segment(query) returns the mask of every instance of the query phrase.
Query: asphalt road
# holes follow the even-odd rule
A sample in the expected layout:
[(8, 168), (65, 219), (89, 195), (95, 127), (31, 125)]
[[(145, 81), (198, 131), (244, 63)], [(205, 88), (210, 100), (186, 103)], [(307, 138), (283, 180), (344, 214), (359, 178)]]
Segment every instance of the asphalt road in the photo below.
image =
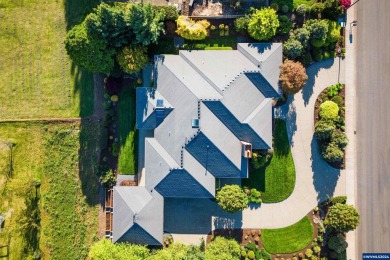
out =
[(390, 11), (390, 0), (361, 0), (356, 4), (357, 12), (357, 27), (353, 28), (353, 35), (357, 45), (356, 67), (357, 81), (357, 160), (357, 206), (361, 216), (361, 223), (358, 229), (358, 255), (360, 260), (362, 252), (385, 252), (390, 253)]

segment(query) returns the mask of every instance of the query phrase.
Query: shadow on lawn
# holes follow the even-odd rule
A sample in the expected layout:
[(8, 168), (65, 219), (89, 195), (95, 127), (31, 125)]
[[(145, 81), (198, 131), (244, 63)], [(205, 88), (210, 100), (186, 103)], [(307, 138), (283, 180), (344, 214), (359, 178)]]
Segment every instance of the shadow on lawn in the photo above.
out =
[(333, 196), (340, 174), (340, 170), (332, 167), (325, 162), (320, 153), (319, 147), (316, 139), (313, 134), (311, 145), (311, 156), (313, 175), (313, 182), (315, 189), (317, 192), (317, 199), (319, 203)]
[(321, 69), (329, 69), (334, 63), (335, 59), (331, 58), (332, 59), (328, 59), (318, 62), (317, 62), (307, 68), (306, 72), (308, 76), (308, 79), (305, 86), (304, 86), (302, 90), (302, 94), (304, 101), (305, 107), (309, 102), (311, 96), (312, 96), (314, 87), (316, 82), (316, 77)]

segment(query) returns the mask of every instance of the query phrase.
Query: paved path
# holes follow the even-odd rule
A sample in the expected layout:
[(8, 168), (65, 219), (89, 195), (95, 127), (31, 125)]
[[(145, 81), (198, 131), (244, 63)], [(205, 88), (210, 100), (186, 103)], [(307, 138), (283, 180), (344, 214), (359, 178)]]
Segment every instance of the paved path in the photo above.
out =
[[(346, 195), (346, 183), (345, 172), (332, 168), (321, 158), (316, 140), (314, 138), (314, 104), (317, 97), (325, 88), (337, 82), (340, 77), (340, 82), (344, 83), (344, 61), (337, 59), (329, 59), (310, 66), (307, 71), (309, 78), (305, 89), (288, 100), (287, 104), (275, 111), (276, 117), (282, 118), (287, 121), (288, 135), (291, 142), (292, 152), (296, 169), (296, 184), (293, 192), (290, 197), (280, 203), (264, 204), (256, 208), (248, 208), (241, 213), (230, 215), (225, 213), (214, 203), (209, 200), (205, 200), (191, 204), (191, 200), (186, 200), (167, 203), (165, 213), (169, 215), (164, 219), (175, 219), (167, 224), (166, 230), (175, 233), (182, 233), (173, 236), (180, 241), (190, 243), (198, 240), (201, 234), (193, 235), (182, 235), (194, 232), (187, 223), (196, 223), (196, 227), (202, 227), (205, 234), (208, 229), (223, 228), (279, 228), (291, 225), (297, 222), (302, 218), (320, 202), (332, 196)], [(208, 217), (199, 218), (199, 212)], [(182, 218), (175, 218), (176, 214)], [(339, 65), (341, 74), (339, 78)]]
[(357, 98), (357, 172), (358, 210), (361, 215), (360, 225), (357, 230), (358, 236), (358, 260), (362, 252), (390, 252), (390, 205), (389, 201), (390, 193), (390, 110), (389, 102), (390, 62), (390, 51), (389, 47), (390, 37), (389, 31), (390, 25), (390, 0), (361, 0), (354, 6), (357, 10), (357, 27), (353, 27), (353, 37), (357, 44), (358, 56), (356, 60), (357, 82), (357, 88), (356, 92)]

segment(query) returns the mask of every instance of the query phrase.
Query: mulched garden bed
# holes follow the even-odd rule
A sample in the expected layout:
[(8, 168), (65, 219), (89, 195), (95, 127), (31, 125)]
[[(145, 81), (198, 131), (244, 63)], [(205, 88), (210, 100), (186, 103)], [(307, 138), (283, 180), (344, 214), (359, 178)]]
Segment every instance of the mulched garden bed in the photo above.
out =
[[(314, 118), (314, 125), (320, 120), (319, 115), (320, 105), (325, 101), (324, 98), (327, 94), (328, 89), (326, 88), (319, 94), (317, 98), (315, 103)], [(343, 150), (344, 154), (342, 162), (329, 162), (325, 161), (334, 168), (339, 169), (345, 169), (346, 165), (346, 150)], [(345, 86), (343, 83), (343, 89), (337, 94), (343, 98), (343, 106), (345, 110)], [(324, 143), (322, 141), (316, 138), (319, 146), (320, 148), (323, 144)], [(330, 99), (328, 98), (328, 100), (332, 100)], [(344, 115), (344, 119), (345, 121), (345, 117)]]
[[(261, 230), (257, 229), (218, 229), (209, 233), (206, 240), (207, 244), (210, 243), (215, 236), (221, 236), (226, 238), (230, 238), (235, 240), (243, 247), (248, 243), (252, 242), (256, 244), (259, 249), (264, 248), (262, 240)], [(294, 253), (286, 254), (271, 254), (272, 259), (279, 258), (279, 259), (283, 258), (287, 259), (295, 256), (298, 257), (299, 253), (305, 254), (305, 251), (312, 248), (312, 242), (310, 242), (305, 248), (301, 250)], [(318, 236), (318, 229), (319, 224), (314, 223), (314, 216), (316, 216), (319, 220), (320, 216), (319, 210), (315, 213), (312, 211), (307, 214), (313, 226), (314, 230), (314, 234), (313, 239)], [(256, 238), (260, 238), (257, 240)]]

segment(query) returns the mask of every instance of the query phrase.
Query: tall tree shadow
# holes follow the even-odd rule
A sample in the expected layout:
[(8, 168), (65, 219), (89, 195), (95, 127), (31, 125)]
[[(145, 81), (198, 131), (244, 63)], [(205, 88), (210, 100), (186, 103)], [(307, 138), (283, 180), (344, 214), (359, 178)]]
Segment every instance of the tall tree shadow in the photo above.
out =
[(313, 93), (315, 84), (316, 84), (316, 78), (318, 75), (319, 71), (323, 69), (327, 69), (331, 68), (334, 63), (335, 59), (331, 58), (332, 59), (328, 59), (318, 62), (317, 62), (310, 66), (306, 69), (306, 72), (308, 76), (308, 80), (307, 80), (306, 84), (302, 90), (302, 95), (304, 100), (304, 104), (307, 105)]
[(293, 103), (294, 99), (294, 95), (289, 95), (287, 99), (287, 101), (283, 106), (277, 107), (274, 110), (274, 117), (277, 118), (283, 119), (286, 123), (287, 134), (289, 139), (290, 144), (293, 145), (293, 141), (292, 138), (294, 135), (297, 129), (296, 118), (296, 109), (294, 104)]
[(315, 189), (317, 192), (317, 201), (321, 202), (333, 196), (338, 180), (340, 176), (340, 170), (332, 167), (325, 162), (320, 153), (319, 146), (317, 140), (313, 134), (311, 145), (311, 152), (312, 156), (311, 158), (312, 164), (313, 178), (313, 182)]

